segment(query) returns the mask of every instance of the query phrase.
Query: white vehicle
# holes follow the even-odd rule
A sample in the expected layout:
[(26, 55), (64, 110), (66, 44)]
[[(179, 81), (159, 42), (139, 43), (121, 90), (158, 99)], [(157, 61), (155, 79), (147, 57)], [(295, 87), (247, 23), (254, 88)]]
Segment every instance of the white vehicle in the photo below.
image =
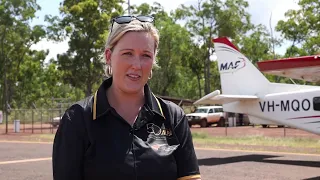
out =
[(204, 106), (200, 107), (197, 107), (195, 111), (192, 113), (186, 114), (190, 128), (193, 125), (199, 124), (202, 127), (207, 127), (213, 124), (218, 124), (218, 126), (223, 126), (225, 122), (223, 110), (222, 106)]
[[(213, 40), (217, 59), (221, 82), (222, 94), (217, 90), (199, 99), (195, 104), (222, 104), (224, 111), (247, 114), (251, 123), (256, 124), (278, 124), (285, 125), (320, 135), (320, 87), (316, 86), (276, 83), (271, 83), (230, 41), (226, 38), (218, 38)], [(313, 76), (319, 77), (319, 73), (314, 73)], [(307, 73), (300, 69), (300, 72)], [(311, 57), (316, 59), (318, 56)], [(319, 71), (319, 65), (317, 70)]]
[(53, 127), (57, 127), (60, 123), (61, 118), (62, 120), (62, 116), (58, 116), (53, 118), (51, 118), (53, 119), (49, 121), (49, 125), (50, 123)]

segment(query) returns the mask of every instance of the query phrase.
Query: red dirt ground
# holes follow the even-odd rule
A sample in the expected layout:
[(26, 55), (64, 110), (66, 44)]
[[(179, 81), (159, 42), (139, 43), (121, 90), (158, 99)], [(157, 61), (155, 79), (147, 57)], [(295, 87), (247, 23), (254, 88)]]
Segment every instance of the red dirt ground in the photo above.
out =
[[(292, 128), (281, 128), (273, 127), (267, 128), (247, 126), (231, 127), (215, 127), (213, 126), (205, 128), (201, 128), (197, 126), (193, 126), (191, 129), (192, 132), (197, 132), (206, 133), (211, 136), (249, 136), (258, 135), (270, 137), (296, 137), (311, 138), (315, 138), (320, 139), (320, 136), (318, 135), (301, 130)], [(20, 125), (20, 133), (14, 133), (13, 126), (12, 124), (8, 124), (8, 130), (9, 134), (15, 137), (20, 136), (24, 136), (30, 134), (54, 134), (57, 128), (53, 128), (50, 124), (34, 124), (33, 126), (30, 124)], [(5, 133), (5, 124), (0, 124), (0, 139)]]
[[(48, 124), (42, 124), (39, 123), (35, 124), (20, 124), (20, 131), (19, 133), (15, 133), (13, 124), (8, 124), (8, 133), (10, 134), (14, 134), (16, 135), (21, 134), (25, 135), (34, 133), (35, 134), (48, 134), (55, 133), (57, 128), (52, 127), (52, 125)], [(1, 124), (0, 127), (0, 136), (6, 133), (6, 126), (5, 124)]]
[(320, 138), (320, 136), (312, 133), (307, 132), (302, 130), (291, 128), (282, 128), (274, 127), (266, 128), (249, 126), (229, 127), (213, 127), (202, 128), (194, 126), (191, 129), (192, 132), (201, 132), (206, 133), (211, 136), (249, 136), (258, 135), (270, 137), (293, 137), (314, 138)]

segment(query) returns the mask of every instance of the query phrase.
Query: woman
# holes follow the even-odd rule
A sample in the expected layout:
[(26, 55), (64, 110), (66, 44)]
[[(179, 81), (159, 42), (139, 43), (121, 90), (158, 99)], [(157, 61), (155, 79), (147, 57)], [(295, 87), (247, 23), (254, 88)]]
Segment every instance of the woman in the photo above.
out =
[(152, 76), (152, 67), (156, 65), (155, 59), (159, 42), (158, 32), (152, 23), (154, 18), (147, 16), (121, 16), (113, 19), (109, 36), (106, 43), (106, 48), (103, 56), (107, 65), (107, 73), (110, 77), (104, 81), (95, 94), (73, 105), (65, 112), (55, 136), (53, 148), (53, 175), (55, 180), (82, 180), (86, 179), (95, 180), (119, 179), (134, 180), (175, 180), (179, 179), (200, 180), (200, 173), (190, 131), (186, 117), (182, 109), (173, 103), (161, 99), (154, 96), (147, 83)]

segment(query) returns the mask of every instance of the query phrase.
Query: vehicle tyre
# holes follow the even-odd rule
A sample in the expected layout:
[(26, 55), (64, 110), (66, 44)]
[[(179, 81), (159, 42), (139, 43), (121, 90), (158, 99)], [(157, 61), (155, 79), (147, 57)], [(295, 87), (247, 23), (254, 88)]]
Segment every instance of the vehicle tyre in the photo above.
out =
[(218, 127), (224, 127), (225, 125), (225, 118), (221, 117), (218, 123)]
[(267, 128), (269, 126), (264, 124), (262, 126), (263, 128)]
[(200, 123), (200, 127), (207, 127), (207, 120), (206, 119), (202, 119)]

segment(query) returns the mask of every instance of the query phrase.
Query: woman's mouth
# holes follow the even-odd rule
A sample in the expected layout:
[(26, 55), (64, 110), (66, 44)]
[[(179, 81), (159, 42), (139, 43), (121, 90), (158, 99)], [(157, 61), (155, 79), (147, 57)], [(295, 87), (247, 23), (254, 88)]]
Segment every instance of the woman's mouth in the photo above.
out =
[(127, 74), (127, 77), (131, 80), (135, 81), (139, 80), (141, 76), (136, 74)]

